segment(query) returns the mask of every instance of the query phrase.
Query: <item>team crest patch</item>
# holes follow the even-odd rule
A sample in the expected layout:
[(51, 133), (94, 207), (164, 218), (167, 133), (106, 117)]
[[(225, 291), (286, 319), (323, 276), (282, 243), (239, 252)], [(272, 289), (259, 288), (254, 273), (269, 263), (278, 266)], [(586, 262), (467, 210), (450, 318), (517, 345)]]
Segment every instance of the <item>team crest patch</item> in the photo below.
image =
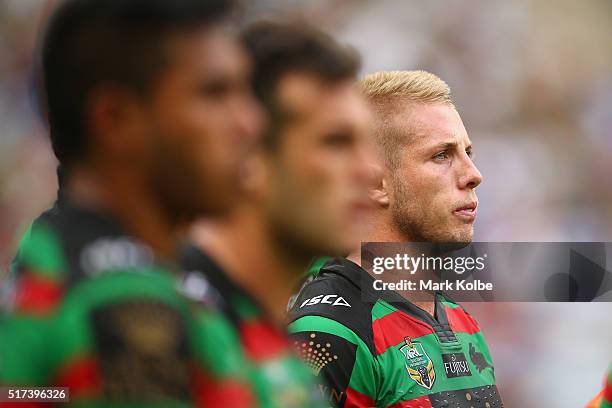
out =
[(405, 337), (404, 340), (406, 344), (399, 349), (405, 358), (405, 365), (409, 375), (417, 384), (428, 389), (431, 389), (435, 380), (436, 376), (433, 363), (425, 351), (422, 344), (418, 342), (413, 342), (409, 337)]

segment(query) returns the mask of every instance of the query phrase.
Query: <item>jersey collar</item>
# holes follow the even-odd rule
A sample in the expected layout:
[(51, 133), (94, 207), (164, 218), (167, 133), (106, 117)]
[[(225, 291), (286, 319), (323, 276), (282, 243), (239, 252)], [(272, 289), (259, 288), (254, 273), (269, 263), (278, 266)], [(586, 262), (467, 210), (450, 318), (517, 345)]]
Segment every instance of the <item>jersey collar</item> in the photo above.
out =
[(357, 264), (345, 258), (337, 257), (330, 261), (321, 268), (320, 274), (329, 273), (336, 274), (342, 276), (360, 290), (363, 302), (374, 303), (379, 300), (383, 300), (399, 310), (431, 326), (438, 336), (440, 341), (449, 342), (456, 341), (456, 338), (450, 327), (445, 308), (442, 302), (445, 300), (450, 300), (447, 295), (439, 291), (435, 293), (435, 312), (433, 316), (413, 303), (403, 297), (399, 293), (390, 290), (384, 291), (378, 291), (373, 288), (373, 284), (375, 280), (367, 271)]

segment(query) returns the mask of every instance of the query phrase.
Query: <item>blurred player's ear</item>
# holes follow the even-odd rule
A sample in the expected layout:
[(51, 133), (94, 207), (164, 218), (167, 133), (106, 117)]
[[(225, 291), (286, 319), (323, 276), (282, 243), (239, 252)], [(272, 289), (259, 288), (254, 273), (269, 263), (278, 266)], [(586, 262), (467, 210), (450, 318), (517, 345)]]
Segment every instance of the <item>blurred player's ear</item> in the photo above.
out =
[(87, 131), (90, 135), (91, 140), (101, 152), (113, 152), (112, 157), (120, 157), (132, 161), (147, 141), (147, 119), (144, 114), (142, 102), (135, 94), (122, 87), (109, 84), (105, 84), (92, 91), (86, 103), (86, 111), (88, 127)]
[(385, 173), (382, 166), (376, 163), (370, 163), (371, 175), (371, 181), (372, 183), (369, 189), (369, 195), (370, 199), (374, 202), (377, 207), (381, 207), (386, 208), (389, 204), (388, 189), (388, 185), (387, 181), (385, 177)]

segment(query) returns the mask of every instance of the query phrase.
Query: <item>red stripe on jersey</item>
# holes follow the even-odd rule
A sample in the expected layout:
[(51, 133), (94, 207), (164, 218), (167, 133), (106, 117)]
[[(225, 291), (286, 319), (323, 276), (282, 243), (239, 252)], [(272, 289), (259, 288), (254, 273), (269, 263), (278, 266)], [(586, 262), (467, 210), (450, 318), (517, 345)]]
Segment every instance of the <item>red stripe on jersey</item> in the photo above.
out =
[(402, 342), (407, 335), (412, 338), (416, 338), (433, 333), (433, 329), (428, 325), (409, 315), (400, 311), (395, 311), (381, 318), (374, 320), (372, 324), (375, 347), (377, 354), (382, 354), (388, 348), (396, 345)]
[(450, 326), (453, 332), (461, 332), (473, 334), (481, 331), (478, 325), (475, 320), (460, 307), (454, 308), (445, 307), (445, 309)]
[(229, 407), (234, 408), (251, 407), (255, 406), (255, 398), (251, 387), (246, 383), (234, 378), (229, 379), (224, 379), (216, 378), (197, 367), (193, 368), (193, 383), (195, 399), (195, 407)]
[(346, 392), (346, 398), (343, 408), (358, 408), (375, 407), (375, 401), (368, 396), (360, 392), (349, 387), (347, 387)]
[(18, 281), (15, 294), (15, 304), (17, 312), (40, 314), (44, 314), (50, 311), (60, 302), (63, 292), (63, 286), (56, 281), (25, 271)]
[(244, 321), (240, 326), (240, 334), (242, 343), (249, 358), (256, 362), (259, 362), (285, 354), (289, 351), (289, 344), (286, 338), (285, 334), (266, 322), (258, 320)]
[(79, 356), (60, 368), (53, 382), (56, 387), (69, 387), (70, 391), (70, 397), (90, 396), (101, 392), (101, 376), (98, 364), (94, 357), (90, 356)]
[(413, 399), (406, 401), (401, 401), (391, 405), (386, 408), (433, 408), (433, 407), (428, 396), (421, 396), (421, 397)]

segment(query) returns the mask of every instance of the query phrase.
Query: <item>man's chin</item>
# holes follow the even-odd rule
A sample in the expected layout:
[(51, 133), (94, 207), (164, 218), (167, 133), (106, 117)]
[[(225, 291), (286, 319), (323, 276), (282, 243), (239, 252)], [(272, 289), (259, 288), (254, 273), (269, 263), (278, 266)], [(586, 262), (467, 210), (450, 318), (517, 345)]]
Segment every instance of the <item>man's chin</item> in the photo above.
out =
[(332, 240), (327, 239), (323, 244), (324, 248), (320, 247), (320, 254), (324, 254), (330, 256), (337, 256), (346, 257), (351, 253), (355, 251), (360, 251), (361, 241), (355, 240), (355, 235), (347, 237), (341, 237), (337, 236)]
[(331, 256), (347, 257), (351, 253), (360, 249), (360, 243), (353, 246), (349, 245), (336, 245), (328, 247), (325, 253)]
[(197, 216), (221, 217), (230, 213), (235, 207), (239, 197), (239, 194), (234, 194), (227, 192), (213, 196), (203, 197), (200, 201), (198, 206), (193, 210), (198, 212)]
[(456, 231), (453, 235), (455, 237), (453, 241), (456, 242), (470, 243), (473, 239), (473, 228), (468, 228), (470, 229), (464, 229)]
[(448, 248), (455, 248), (451, 250), (455, 250), (460, 249), (468, 245), (472, 242), (473, 236), (473, 229), (471, 228), (468, 230), (464, 229), (452, 231), (445, 233), (439, 234), (428, 242), (435, 243), (441, 245), (448, 246)]
[(455, 251), (457, 251), (464, 248), (472, 242), (470, 240), (469, 242), (463, 241), (456, 241), (452, 242), (444, 242), (436, 243), (435, 246), (437, 249), (439, 253), (447, 253)]

